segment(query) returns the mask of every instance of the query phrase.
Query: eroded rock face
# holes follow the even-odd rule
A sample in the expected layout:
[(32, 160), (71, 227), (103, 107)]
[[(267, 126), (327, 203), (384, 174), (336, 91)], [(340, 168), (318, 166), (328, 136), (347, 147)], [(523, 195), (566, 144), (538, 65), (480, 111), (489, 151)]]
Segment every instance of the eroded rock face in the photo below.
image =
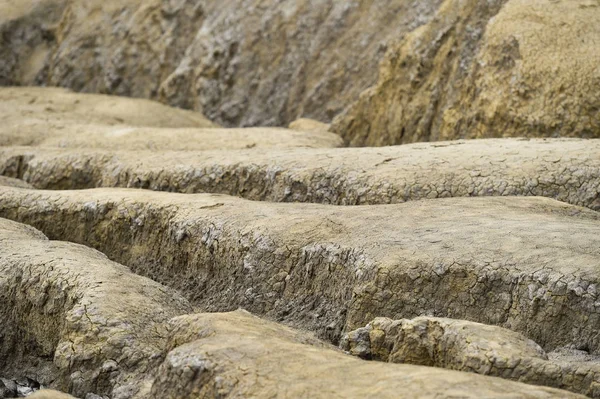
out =
[(388, 52), (380, 70), (378, 84), (361, 94), (360, 99), (333, 123), (332, 130), (339, 133), (351, 145), (384, 145), (463, 138), (508, 137), (524, 136), (531, 137), (599, 137), (600, 130), (600, 48), (597, 44), (600, 39), (600, 7), (596, 0), (555, 1), (549, 0), (499, 0), (485, 1), (446, 0), (440, 7), (434, 20), (411, 33)]
[(481, 196), (543, 196), (600, 211), (600, 140), (507, 140), (464, 141), (366, 149), (314, 149), (189, 152), (142, 152), (50, 149), (44, 148), (0, 148), (0, 174), (21, 178), (38, 188), (51, 189), (73, 189), (97, 187), (131, 187), (188, 193), (210, 192), (240, 196), (248, 199), (278, 202), (309, 202), (344, 205), (383, 204), (430, 198)]
[(0, 218), (0, 372), (4, 375), (28, 375), (45, 386), (51, 386), (82, 397), (91, 392), (116, 398), (130, 398), (147, 388), (148, 374), (159, 362), (165, 342), (166, 321), (175, 316), (190, 312), (191, 308), (187, 301), (175, 292), (150, 280), (133, 274), (125, 267), (110, 261), (101, 253), (76, 244), (49, 241), (38, 230)]
[(55, 30), (61, 18), (67, 2), (66, 0), (1, 0), (0, 5), (0, 86), (41, 84), (46, 80), (50, 52), (56, 44)]
[(68, 87), (78, 91), (104, 93), (156, 99), (171, 105), (200, 111), (224, 126), (286, 126), (298, 117), (307, 117), (328, 123), (338, 114), (332, 129), (352, 145), (383, 145), (462, 138), (507, 137), (597, 137), (600, 130), (600, 51), (598, 47), (600, 10), (596, 0), (555, 1), (551, 0), (440, 0), (298, 1), (262, 2), (257, 0), (211, 1), (126, 0), (71, 2), (48, 0), (33, 3), (29, 1), (4, 3), (2, 11), (8, 16), (0, 20), (6, 54), (0, 60), (0, 84), (45, 84)]
[(251, 0), (219, 1), (115, 0), (94, 0), (83, 2), (69, 2), (55, 35), (57, 39), (47, 66), (48, 74), (44, 82), (85, 92), (96, 92), (159, 99), (171, 105), (201, 111), (212, 120), (227, 126), (286, 125), (300, 116), (329, 121), (377, 79), (377, 64), (384, 54), (389, 42), (395, 40), (431, 19), (441, 0), (377, 0), (361, 1), (305, 0), (265, 1)]
[(151, 392), (156, 398), (168, 391), (170, 398), (225, 397), (278, 397), (353, 398), (377, 396), (383, 398), (445, 397), (478, 398), (511, 398), (580, 397), (567, 392), (538, 387), (472, 374), (425, 367), (363, 362), (314, 342), (314, 338), (273, 323), (262, 320), (239, 311), (234, 313), (186, 315), (172, 320), (168, 354), (159, 369)]
[(0, 215), (33, 225), (52, 237), (91, 245), (141, 274), (179, 290), (204, 311), (234, 310), (238, 307), (317, 332), (320, 336), (336, 342), (342, 332), (361, 327), (378, 315), (394, 318), (428, 315), (466, 319), (503, 326), (525, 334), (548, 350), (566, 345), (598, 351), (600, 347), (596, 332), (600, 324), (597, 301), (600, 213), (541, 198), (457, 198), (373, 207), (336, 207), (308, 204), (258, 203), (225, 196), (158, 193), (141, 190), (107, 189), (53, 192), (7, 188), (0, 192)]
[(600, 365), (595, 358), (593, 361), (578, 360), (563, 354), (558, 362), (549, 360), (548, 355), (534, 342), (517, 333), (503, 328), (460, 320), (426, 317), (421, 317), (411, 320), (393, 320), (386, 318), (377, 318), (364, 327), (351, 332), (344, 336), (340, 347), (352, 354), (365, 358), (387, 362), (412, 364), (439, 367), (501, 377), (532, 384), (556, 387), (580, 393), (595, 398), (600, 397)]

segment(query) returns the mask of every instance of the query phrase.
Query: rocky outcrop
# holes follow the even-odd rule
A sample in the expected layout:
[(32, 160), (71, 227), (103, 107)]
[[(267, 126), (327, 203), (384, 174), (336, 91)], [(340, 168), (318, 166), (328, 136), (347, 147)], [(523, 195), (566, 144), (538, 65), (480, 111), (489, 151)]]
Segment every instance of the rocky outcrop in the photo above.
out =
[(380, 69), (378, 84), (361, 94), (360, 99), (333, 123), (332, 130), (339, 133), (351, 145), (384, 145), (463, 138), (507, 137), (523, 136), (530, 137), (600, 137), (600, 51), (597, 44), (600, 39), (600, 7), (595, 0), (556, 1), (548, 0), (495, 0), (491, 1), (463, 0), (445, 0), (432, 21), (412, 32), (388, 51)]
[[(376, 81), (378, 64), (390, 41), (396, 40), (431, 19), (441, 0), (377, 0), (342, 2), (330, 0), (275, 1), (239, 0), (226, 2), (146, 0), (110, 1), (91, 0), (83, 2), (68, 2), (59, 26), (51, 32), (57, 38), (40, 80), (50, 85), (68, 87), (77, 91), (104, 93), (158, 99), (171, 105), (201, 111), (212, 120), (227, 126), (285, 125), (302, 116), (327, 122), (355, 99), (358, 94)], [(22, 46), (16, 39), (11, 39), (7, 47)], [(28, 83), (13, 80), (9, 83)]]
[(28, 375), (45, 386), (51, 386), (82, 397), (91, 392), (116, 398), (129, 398), (146, 388), (147, 374), (156, 367), (165, 344), (166, 321), (175, 316), (191, 312), (191, 306), (177, 293), (150, 280), (133, 274), (125, 267), (110, 261), (101, 253), (76, 244), (48, 241), (40, 232), (26, 226), (0, 218), (0, 372), (4, 375)]
[(522, 335), (503, 328), (460, 320), (426, 317), (420, 317), (412, 320), (393, 320), (386, 318), (377, 318), (364, 327), (351, 332), (344, 336), (341, 347), (351, 354), (365, 358), (387, 362), (412, 364), (445, 368), (501, 377), (532, 384), (556, 387), (580, 393), (595, 398), (600, 397), (600, 366), (595, 355), (594, 361), (586, 361), (576, 360), (562, 354), (559, 363), (548, 359), (548, 355), (536, 344)]
[(171, 320), (170, 350), (159, 370), (152, 391), (155, 398), (168, 391), (173, 398), (222, 397), (267, 397), (356, 398), (363, 397), (394, 398), (434, 397), (439, 398), (542, 398), (551, 397), (574, 398), (579, 396), (562, 391), (528, 385), (472, 374), (425, 367), (364, 362), (320, 345), (308, 345), (315, 341), (311, 337), (270, 322), (263, 321), (244, 312), (223, 314), (203, 314), (182, 316)]
[(342, 332), (361, 327), (378, 315), (394, 318), (430, 315), (465, 319), (506, 327), (525, 334), (548, 350), (567, 345), (598, 352), (600, 345), (596, 331), (600, 326), (600, 314), (596, 308), (597, 299), (600, 213), (542, 198), (456, 198), (372, 207), (334, 207), (310, 204), (281, 204), (254, 202), (218, 195), (189, 195), (151, 192), (144, 190), (106, 189), (54, 192), (6, 188), (0, 191), (0, 216), (34, 225), (52, 238), (73, 241), (97, 248), (113, 259), (131, 267), (136, 272), (179, 290), (204, 311), (227, 311), (241, 307), (258, 314), (317, 332), (320, 336), (337, 342)]
[(0, 116), (4, 123), (0, 128), (0, 145), (14, 145), (137, 150), (200, 150), (223, 149), (307, 147), (338, 147), (343, 143), (340, 137), (323, 129), (315, 131), (299, 131), (276, 128), (218, 129), (198, 114), (168, 107), (145, 100), (137, 100), (95, 95), (76, 94), (59, 89), (9, 88), (0, 90), (0, 99), (3, 103)]
[(41, 84), (47, 79), (49, 56), (56, 43), (55, 30), (61, 18), (67, 2), (66, 0), (5, 0), (0, 3), (0, 86)]
[(38, 188), (51, 189), (72, 189), (98, 187), (131, 187), (187, 193), (211, 192), (240, 196), (248, 199), (281, 202), (309, 202), (344, 205), (383, 204), (428, 198), (477, 196), (543, 196), (600, 211), (600, 140), (507, 140), (464, 141), (366, 149), (314, 149), (189, 152), (144, 152), (48, 149), (44, 148), (0, 148), (0, 174), (21, 178)]

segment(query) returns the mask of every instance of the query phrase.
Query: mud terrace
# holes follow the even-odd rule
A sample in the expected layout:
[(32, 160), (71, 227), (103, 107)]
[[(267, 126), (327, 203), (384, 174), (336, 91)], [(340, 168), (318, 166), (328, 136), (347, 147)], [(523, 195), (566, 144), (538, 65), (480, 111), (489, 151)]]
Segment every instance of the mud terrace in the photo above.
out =
[(317, 147), (338, 147), (343, 143), (340, 137), (323, 129), (305, 132), (278, 128), (220, 129), (197, 113), (168, 107), (155, 102), (97, 95), (76, 94), (63, 89), (47, 88), (0, 88), (0, 118), (3, 122), (0, 132), (0, 145), (18, 145), (113, 149), (126, 148), (132, 150), (160, 149), (165, 150), (194, 150), (262, 148)]
[[(220, 127), (197, 112), (173, 108), (149, 100), (77, 93), (60, 88), (0, 88), (0, 399), (27, 396), (39, 399), (356, 398), (600, 398), (600, 140), (579, 138), (523, 138), (444, 141), (377, 148), (341, 148), (345, 141), (324, 122), (297, 118), (286, 127)], [(16, 27), (43, 18), (43, 9), (63, 28), (66, 37), (46, 37), (54, 28), (46, 26), (20, 37), (34, 47), (65, 40), (80, 15), (103, 15), (56, 0), (38, 3), (35, 15), (27, 15), (28, 8), (0, 1), (0, 9), (20, 16)], [(415, 41), (457, 21), (432, 16), (458, 13), (457, 2), (448, 0), (423, 6), (406, 40)], [(498, 13), (518, 10), (499, 1), (478, 5), (466, 0), (468, 20), (486, 22)], [(215, 118), (227, 122), (269, 118), (265, 104), (251, 111)], [(184, 83), (165, 76), (160, 95), (176, 96)], [(121, 19), (136, 4), (131, 0), (120, 6), (114, 1), (97, 7), (122, 9)], [(343, 139), (362, 140), (360, 124), (354, 124)], [(384, 79), (373, 102), (376, 107), (389, 93)], [(20, 75), (16, 58), (0, 81)], [(448, 40), (459, 40), (469, 29), (459, 25)], [(190, 19), (214, 18), (198, 8)], [(289, 9), (289, 17), (314, 11)], [(373, 117), (374, 127), (390, 121)], [(356, 14), (350, 32), (362, 23)], [(331, 126), (352, 119), (351, 112)], [(338, 109), (334, 100), (319, 102)], [(338, 77), (342, 83), (358, 72)], [(362, 119), (369, 114), (352, 107)], [(0, 29), (13, 30), (0, 19)], [(398, 31), (410, 29), (405, 20)], [(214, 116), (216, 103), (206, 109)], [(363, 53), (357, 63), (368, 64)], [(480, 137), (469, 130), (464, 137)], [(29, 57), (27, 47), (18, 57)], [(189, 12), (190, 2), (179, 4)], [(369, 104), (368, 95), (357, 104)]]
[[(27, 367), (38, 373), (38, 378), (75, 395), (109, 395), (114, 398), (174, 397), (181, 398), (227, 396), (240, 397), (263, 397), (273, 395), (327, 397), (365, 396), (375, 391), (379, 397), (396, 397), (399, 390), (427, 396), (441, 389), (463, 397), (514, 397), (541, 398), (577, 396), (559, 391), (470, 374), (416, 366), (400, 365), (390, 367), (381, 363), (367, 363), (351, 358), (308, 335), (252, 316), (242, 311), (227, 314), (201, 314), (178, 316), (192, 311), (192, 307), (173, 291), (150, 280), (133, 274), (125, 267), (111, 261), (99, 252), (74, 244), (47, 240), (44, 235), (28, 226), (0, 219), (1, 284), (2, 354), (1, 371), (23, 372)], [(61, 394), (41, 393), (35, 397), (61, 398)], [(378, 380), (376, 386), (368, 383), (375, 375)]]
[[(280, 202), (309, 202), (344, 205), (401, 203), (410, 200), (474, 196), (543, 196), (600, 211), (600, 140), (523, 140), (506, 139), (496, 140), (459, 141), (377, 148), (351, 149), (310, 149), (215, 151), (104, 151), (92, 149), (71, 149), (16, 147), (0, 147), (0, 173), (7, 176), (18, 177), (41, 189), (76, 189), (98, 187), (125, 187), (188, 193), (218, 193), (238, 196), (253, 200)], [(0, 126), (0, 139), (4, 136)]]
[(468, 198), (419, 201), (376, 207), (333, 207), (320, 205), (263, 203), (210, 194), (187, 195), (118, 189), (50, 192), (6, 187), (0, 194), (0, 216), (35, 226), (51, 238), (81, 243), (95, 248), (140, 273), (178, 290), (204, 311), (232, 310), (238, 307), (316, 332), (336, 343), (344, 329), (360, 327), (376, 316), (407, 317), (424, 314), (467, 319), (504, 326), (523, 332), (547, 349), (570, 344), (596, 351), (600, 346), (596, 331), (600, 326), (597, 298), (600, 213), (542, 198)]

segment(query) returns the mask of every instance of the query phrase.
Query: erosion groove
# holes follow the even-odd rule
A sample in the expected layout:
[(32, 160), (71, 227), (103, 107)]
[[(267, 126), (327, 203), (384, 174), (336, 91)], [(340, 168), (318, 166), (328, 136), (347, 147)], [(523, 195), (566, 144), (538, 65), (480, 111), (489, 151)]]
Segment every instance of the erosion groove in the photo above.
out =
[(21, 178), (40, 189), (74, 189), (98, 187), (129, 187), (188, 193), (208, 192), (240, 196), (248, 199), (281, 202), (309, 202), (344, 205), (385, 204), (427, 198), (478, 196), (543, 196), (600, 211), (600, 140), (531, 140), (491, 140), (462, 141), (380, 148), (348, 149), (311, 149), (184, 152), (135, 152), (12, 147), (0, 148), (0, 174)]
[(352, 354), (360, 357), (382, 361), (440, 367), (505, 378), (538, 385), (552, 386), (584, 394), (594, 398), (600, 397), (600, 367), (595, 356), (589, 361), (579, 359), (575, 350), (562, 350), (552, 354), (554, 359), (550, 360), (548, 355), (534, 342), (517, 333), (503, 328), (460, 320), (426, 317), (420, 317), (412, 320), (393, 320), (386, 318), (377, 318), (364, 327), (351, 332), (344, 336), (341, 346)]
[(87, 392), (108, 395), (114, 398), (128, 398), (142, 389), (147, 380), (146, 374), (153, 370), (164, 348), (166, 321), (175, 316), (190, 312), (192, 309), (186, 300), (175, 292), (150, 280), (131, 273), (127, 268), (113, 262), (97, 251), (71, 243), (49, 241), (39, 232), (27, 226), (0, 218), (0, 320), (2, 327), (0, 345), (0, 371), (4, 374), (29, 374), (46, 386), (50, 385), (84, 398)]
[(596, 352), (600, 347), (596, 331), (600, 322), (597, 306), (597, 258), (600, 253), (596, 238), (600, 231), (600, 213), (542, 198), (485, 198), (449, 199), (373, 207), (333, 207), (309, 204), (269, 204), (216, 195), (185, 195), (121, 189), (104, 189), (54, 192), (7, 188), (0, 193), (0, 216), (34, 225), (52, 238), (74, 241), (95, 247), (133, 270), (179, 290), (204, 311), (232, 310), (238, 307), (317, 332), (321, 336), (337, 342), (343, 330), (358, 328), (377, 316), (397, 318), (427, 314), (472, 320), (519, 330), (548, 350), (570, 344)]
[[(187, 301), (171, 290), (142, 277), (131, 274), (129, 270), (91, 249), (71, 243), (50, 241), (33, 228), (0, 218), (0, 318), (2, 329), (0, 372), (32, 374), (45, 383), (79, 397), (109, 397), (115, 399), (226, 397), (305, 396), (321, 398), (359, 396), (376, 390), (381, 398), (398, 397), (398, 388), (403, 387), (402, 397), (410, 397), (414, 394), (429, 396), (444, 388), (466, 397), (513, 397), (538, 398), (571, 397), (566, 392), (514, 383), (507, 383), (492, 378), (415, 366), (398, 366), (363, 362), (347, 356), (307, 334), (256, 318), (243, 311), (227, 314), (188, 314), (192, 309)], [(33, 398), (64, 399), (70, 396), (46, 390), (34, 393)], [(375, 387), (368, 384), (375, 375), (379, 381)]]

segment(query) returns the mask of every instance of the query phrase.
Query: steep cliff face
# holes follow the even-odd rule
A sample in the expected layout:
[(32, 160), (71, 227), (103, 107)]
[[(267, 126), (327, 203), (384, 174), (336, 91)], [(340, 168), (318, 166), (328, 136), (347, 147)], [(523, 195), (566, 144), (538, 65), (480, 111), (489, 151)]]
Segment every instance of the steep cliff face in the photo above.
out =
[(60, 19), (66, 4), (66, 0), (1, 0), (0, 5), (0, 86), (17, 85), (30, 85), (40, 83), (44, 80), (48, 55), (55, 44), (55, 38), (54, 31)]
[(599, 137), (600, 130), (600, 2), (593, 0), (556, 1), (550, 0), (493, 0), (484, 2), (475, 0), (446, 0), (430, 23), (415, 30), (395, 47), (389, 50), (381, 67), (378, 84), (361, 94), (360, 99), (333, 123), (332, 129), (341, 134), (350, 145), (384, 145), (445, 139), (522, 136), (553, 136)]
[(52, 57), (48, 83), (72, 88), (79, 91), (109, 93), (159, 99), (171, 105), (203, 111), (211, 120), (227, 126), (272, 125), (286, 125), (300, 116), (329, 121), (355, 99), (360, 92), (376, 82), (378, 62), (385, 53), (388, 40), (400, 38), (431, 18), (441, 0), (373, 0), (365, 1), (301, 0), (267, 1), (263, 0), (205, 1), (180, 0), (120, 1), (93, 0), (84, 2), (74, 1), (70, 2), (57, 34), (58, 46)]
[(302, 0), (235, 0), (220, 2), (213, 0), (90, 0), (85, 2), (70, 0), (5, 0), (0, 3), (0, 85), (43, 84), (68, 87), (75, 90), (156, 99), (171, 105), (203, 112), (209, 119), (225, 126), (285, 126), (301, 116), (328, 123), (335, 118), (331, 131), (341, 134), (348, 145), (384, 145), (460, 138), (565, 136), (600, 137), (600, 3), (596, 0), (425, 0), (370, 0), (366, 1)]

